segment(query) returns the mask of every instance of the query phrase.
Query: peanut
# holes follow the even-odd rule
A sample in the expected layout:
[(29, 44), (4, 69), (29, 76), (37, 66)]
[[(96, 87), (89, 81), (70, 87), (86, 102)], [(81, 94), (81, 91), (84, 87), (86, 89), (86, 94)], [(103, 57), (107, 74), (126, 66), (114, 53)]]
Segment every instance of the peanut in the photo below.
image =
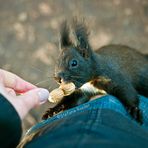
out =
[(64, 96), (68, 96), (69, 95), (75, 91), (75, 85), (72, 83), (62, 83), (59, 88), (54, 89), (50, 94), (49, 99), (48, 97), (49, 102), (56, 103), (60, 102)]
[(65, 96), (67, 96), (74, 92), (75, 91), (75, 87), (74, 83), (65, 83), (67, 84), (62, 83), (59, 88), (61, 88), (63, 91)]

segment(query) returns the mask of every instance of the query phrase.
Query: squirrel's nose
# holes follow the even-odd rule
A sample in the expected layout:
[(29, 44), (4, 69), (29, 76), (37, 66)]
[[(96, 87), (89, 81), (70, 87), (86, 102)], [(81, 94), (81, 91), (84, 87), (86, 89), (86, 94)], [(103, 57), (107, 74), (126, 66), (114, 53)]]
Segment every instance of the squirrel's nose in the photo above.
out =
[(59, 83), (62, 83), (64, 75), (61, 71), (60, 73), (55, 74), (55, 78), (54, 76), (55, 80)]
[(62, 83), (62, 81), (60, 80), (63, 80), (59, 77), (54, 77), (55, 79), (58, 83)]

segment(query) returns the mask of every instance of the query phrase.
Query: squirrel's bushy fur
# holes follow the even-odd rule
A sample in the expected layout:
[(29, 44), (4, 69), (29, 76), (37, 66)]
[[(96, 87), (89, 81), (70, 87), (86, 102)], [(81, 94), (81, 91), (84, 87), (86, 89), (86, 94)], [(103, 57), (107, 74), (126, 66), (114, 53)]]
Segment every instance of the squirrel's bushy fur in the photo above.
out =
[[(116, 96), (135, 120), (142, 123), (142, 114), (139, 108), (139, 99), (138, 94), (148, 97), (148, 59), (146, 56), (132, 48), (122, 45), (111, 45), (105, 46), (99, 49), (95, 52), (93, 51), (88, 39), (89, 33), (85, 24), (84, 21), (79, 21), (76, 19), (74, 19), (70, 27), (65, 20), (61, 26), (60, 37), (60, 46), (61, 50), (56, 67), (55, 76), (57, 81), (60, 82), (62, 80), (66, 82), (72, 82), (76, 85), (77, 89), (74, 93), (69, 96), (63, 98), (63, 100), (54, 108), (48, 110), (48, 114), (46, 114), (42, 117), (45, 119), (57, 112), (67, 109), (85, 102), (89, 100), (92, 95), (91, 91), (90, 93), (81, 90), (80, 87), (87, 82), (89, 82), (96, 88), (105, 90), (109, 94)], [(110, 81), (104, 81), (105, 79)]]

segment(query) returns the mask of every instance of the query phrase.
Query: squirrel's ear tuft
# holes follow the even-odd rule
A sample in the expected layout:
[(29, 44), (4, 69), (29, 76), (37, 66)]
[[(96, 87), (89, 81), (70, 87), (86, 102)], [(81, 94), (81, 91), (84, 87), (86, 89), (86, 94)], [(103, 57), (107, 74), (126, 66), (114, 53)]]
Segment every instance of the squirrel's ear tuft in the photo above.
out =
[(60, 37), (59, 46), (60, 48), (65, 47), (71, 45), (70, 37), (69, 36), (69, 31), (70, 33), (69, 27), (66, 20), (62, 22), (60, 29)]
[(81, 20), (76, 19), (78, 18), (74, 18), (73, 21), (72, 25), (73, 25), (74, 32), (75, 36), (75, 44), (77, 47), (77, 48), (81, 54), (82, 56), (86, 58), (90, 56), (91, 52), (91, 49), (88, 38), (89, 34), (89, 32), (86, 26), (86, 24), (84, 18)]

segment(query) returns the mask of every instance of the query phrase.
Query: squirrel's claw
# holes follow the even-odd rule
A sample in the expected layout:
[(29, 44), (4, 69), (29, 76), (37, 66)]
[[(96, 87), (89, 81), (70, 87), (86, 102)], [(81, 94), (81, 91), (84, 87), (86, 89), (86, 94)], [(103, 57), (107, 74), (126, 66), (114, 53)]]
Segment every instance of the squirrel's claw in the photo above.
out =
[(126, 109), (128, 109), (128, 113), (133, 117), (131, 118), (134, 118), (138, 123), (143, 124), (142, 115), (142, 114), (141, 110), (137, 107), (133, 106), (135, 107), (132, 106), (131, 108), (131, 106)]
[(42, 120), (45, 120), (49, 118), (50, 117), (52, 117), (60, 112), (65, 110), (66, 109), (64, 105), (59, 105), (61, 106), (56, 106), (53, 108), (49, 108), (45, 113), (44, 115), (43, 113)]

